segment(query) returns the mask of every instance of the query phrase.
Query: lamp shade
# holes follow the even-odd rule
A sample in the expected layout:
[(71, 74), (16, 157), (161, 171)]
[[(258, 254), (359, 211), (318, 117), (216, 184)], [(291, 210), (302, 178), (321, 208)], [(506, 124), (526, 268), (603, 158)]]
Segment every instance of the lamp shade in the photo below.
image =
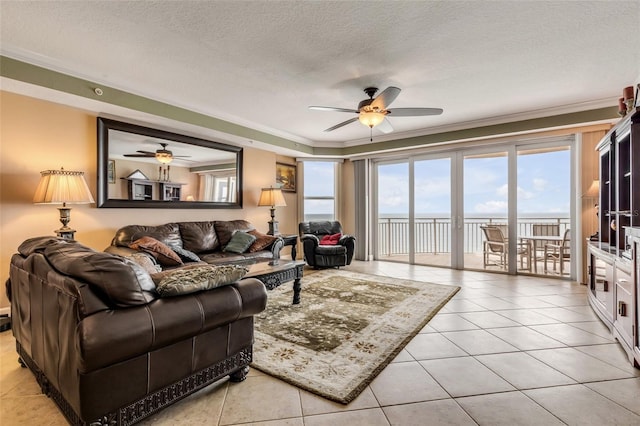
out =
[(173, 159), (173, 155), (169, 152), (165, 152), (161, 151), (160, 152), (156, 152), (155, 157), (157, 161), (163, 164), (167, 164), (171, 163)]
[(42, 171), (40, 181), (33, 199), (33, 202), (37, 204), (84, 204), (93, 203), (94, 200), (84, 178), (84, 172), (72, 171), (62, 170), (50, 170)]
[(258, 206), (273, 206), (271, 207), (280, 206), (287, 206), (283, 195), (281, 189), (277, 188), (263, 188), (261, 194), (259, 201)]
[(599, 180), (594, 180), (584, 195), (585, 197), (596, 198), (599, 196)]
[(359, 113), (358, 120), (364, 125), (372, 128), (380, 124), (384, 120), (385, 116), (384, 112), (372, 111), (363, 111)]

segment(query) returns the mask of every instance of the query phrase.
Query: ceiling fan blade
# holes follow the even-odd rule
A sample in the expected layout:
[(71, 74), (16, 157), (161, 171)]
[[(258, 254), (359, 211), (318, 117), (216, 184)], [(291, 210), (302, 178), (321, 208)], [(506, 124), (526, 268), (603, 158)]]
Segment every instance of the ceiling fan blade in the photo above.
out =
[(125, 154), (122, 156), (127, 157), (135, 157), (146, 158), (150, 158), (155, 157), (155, 154), (150, 155), (148, 154)]
[(155, 156), (155, 152), (146, 151), (140, 150), (136, 151), (137, 153), (151, 155)]
[(329, 132), (337, 129), (358, 120), (358, 117), (355, 117), (340, 123), (336, 125), (324, 130), (325, 132)]
[(393, 132), (394, 130), (391, 124), (388, 119), (385, 118), (381, 123), (375, 127), (385, 134)]
[(422, 116), (439, 115), (443, 113), (443, 109), (439, 108), (396, 108), (398, 109), (388, 110), (388, 114), (395, 116)]
[(371, 104), (371, 107), (376, 108), (383, 110), (387, 108), (397, 97), (401, 91), (401, 89), (396, 87), (391, 86), (387, 88), (376, 97)]
[(315, 106), (310, 106), (307, 108), (314, 110), (326, 111), (343, 112), (354, 113), (358, 113), (358, 111), (353, 109), (339, 108), (335, 107)]

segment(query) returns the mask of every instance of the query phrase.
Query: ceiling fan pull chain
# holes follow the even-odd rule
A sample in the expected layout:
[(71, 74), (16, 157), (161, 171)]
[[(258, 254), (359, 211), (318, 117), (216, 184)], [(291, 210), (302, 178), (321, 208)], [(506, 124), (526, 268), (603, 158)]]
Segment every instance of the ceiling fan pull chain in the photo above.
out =
[(372, 132), (373, 126), (371, 126), (370, 129), (370, 142), (372, 142)]

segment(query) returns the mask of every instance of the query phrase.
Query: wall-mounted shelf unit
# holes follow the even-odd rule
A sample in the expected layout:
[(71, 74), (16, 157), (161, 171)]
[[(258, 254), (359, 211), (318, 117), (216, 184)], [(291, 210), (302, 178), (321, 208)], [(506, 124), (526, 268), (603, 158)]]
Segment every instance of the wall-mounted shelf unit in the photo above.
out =
[(588, 253), (589, 302), (596, 313), (609, 328), (621, 345), (634, 365), (640, 366), (640, 345), (638, 301), (640, 289), (640, 213), (640, 108), (636, 108), (608, 132), (597, 147), (600, 156), (599, 233), (599, 241), (589, 242)]
[[(127, 181), (128, 195), (128, 200), (142, 200), (146, 201), (157, 200), (159, 199), (163, 201), (180, 201), (183, 183), (130, 178), (120, 178)], [(155, 185), (158, 185), (158, 189), (156, 193), (154, 190)]]

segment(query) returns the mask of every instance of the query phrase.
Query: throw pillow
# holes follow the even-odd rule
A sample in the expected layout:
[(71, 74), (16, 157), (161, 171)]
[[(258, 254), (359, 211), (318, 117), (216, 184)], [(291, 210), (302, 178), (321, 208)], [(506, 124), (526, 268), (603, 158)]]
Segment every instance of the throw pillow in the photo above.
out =
[(183, 263), (179, 256), (169, 247), (163, 243), (149, 236), (143, 236), (129, 245), (130, 248), (147, 252), (154, 256), (162, 266), (173, 266), (182, 265)]
[(188, 250), (178, 246), (170, 245), (169, 247), (178, 255), (183, 262), (200, 262), (201, 260), (196, 254), (191, 251)]
[(156, 287), (154, 282), (151, 277), (149, 272), (142, 266), (134, 260), (132, 256), (124, 258), (124, 262), (129, 265), (132, 270), (136, 276), (141, 289), (148, 292), (154, 293)]
[(155, 258), (150, 255), (143, 253), (138, 252), (133, 254), (128, 258), (133, 261), (143, 268), (147, 272), (150, 274), (161, 272), (162, 268), (155, 262)]
[(156, 287), (157, 293), (164, 297), (169, 296), (177, 296), (215, 288), (233, 283), (239, 280), (246, 275), (249, 270), (247, 267), (239, 265), (221, 265), (219, 266), (208, 265), (191, 268), (183, 269), (178, 269), (165, 276)]
[(323, 236), (320, 241), (320, 245), (337, 245), (342, 236), (341, 232), (336, 234), (328, 235)]
[(256, 238), (248, 250), (250, 253), (259, 251), (264, 249), (272, 244), (278, 238), (271, 235), (263, 234), (256, 230), (252, 230), (247, 233), (256, 237)]
[(233, 234), (230, 240), (223, 250), (224, 252), (239, 253), (244, 253), (252, 244), (256, 239), (256, 237), (245, 232), (238, 231)]

